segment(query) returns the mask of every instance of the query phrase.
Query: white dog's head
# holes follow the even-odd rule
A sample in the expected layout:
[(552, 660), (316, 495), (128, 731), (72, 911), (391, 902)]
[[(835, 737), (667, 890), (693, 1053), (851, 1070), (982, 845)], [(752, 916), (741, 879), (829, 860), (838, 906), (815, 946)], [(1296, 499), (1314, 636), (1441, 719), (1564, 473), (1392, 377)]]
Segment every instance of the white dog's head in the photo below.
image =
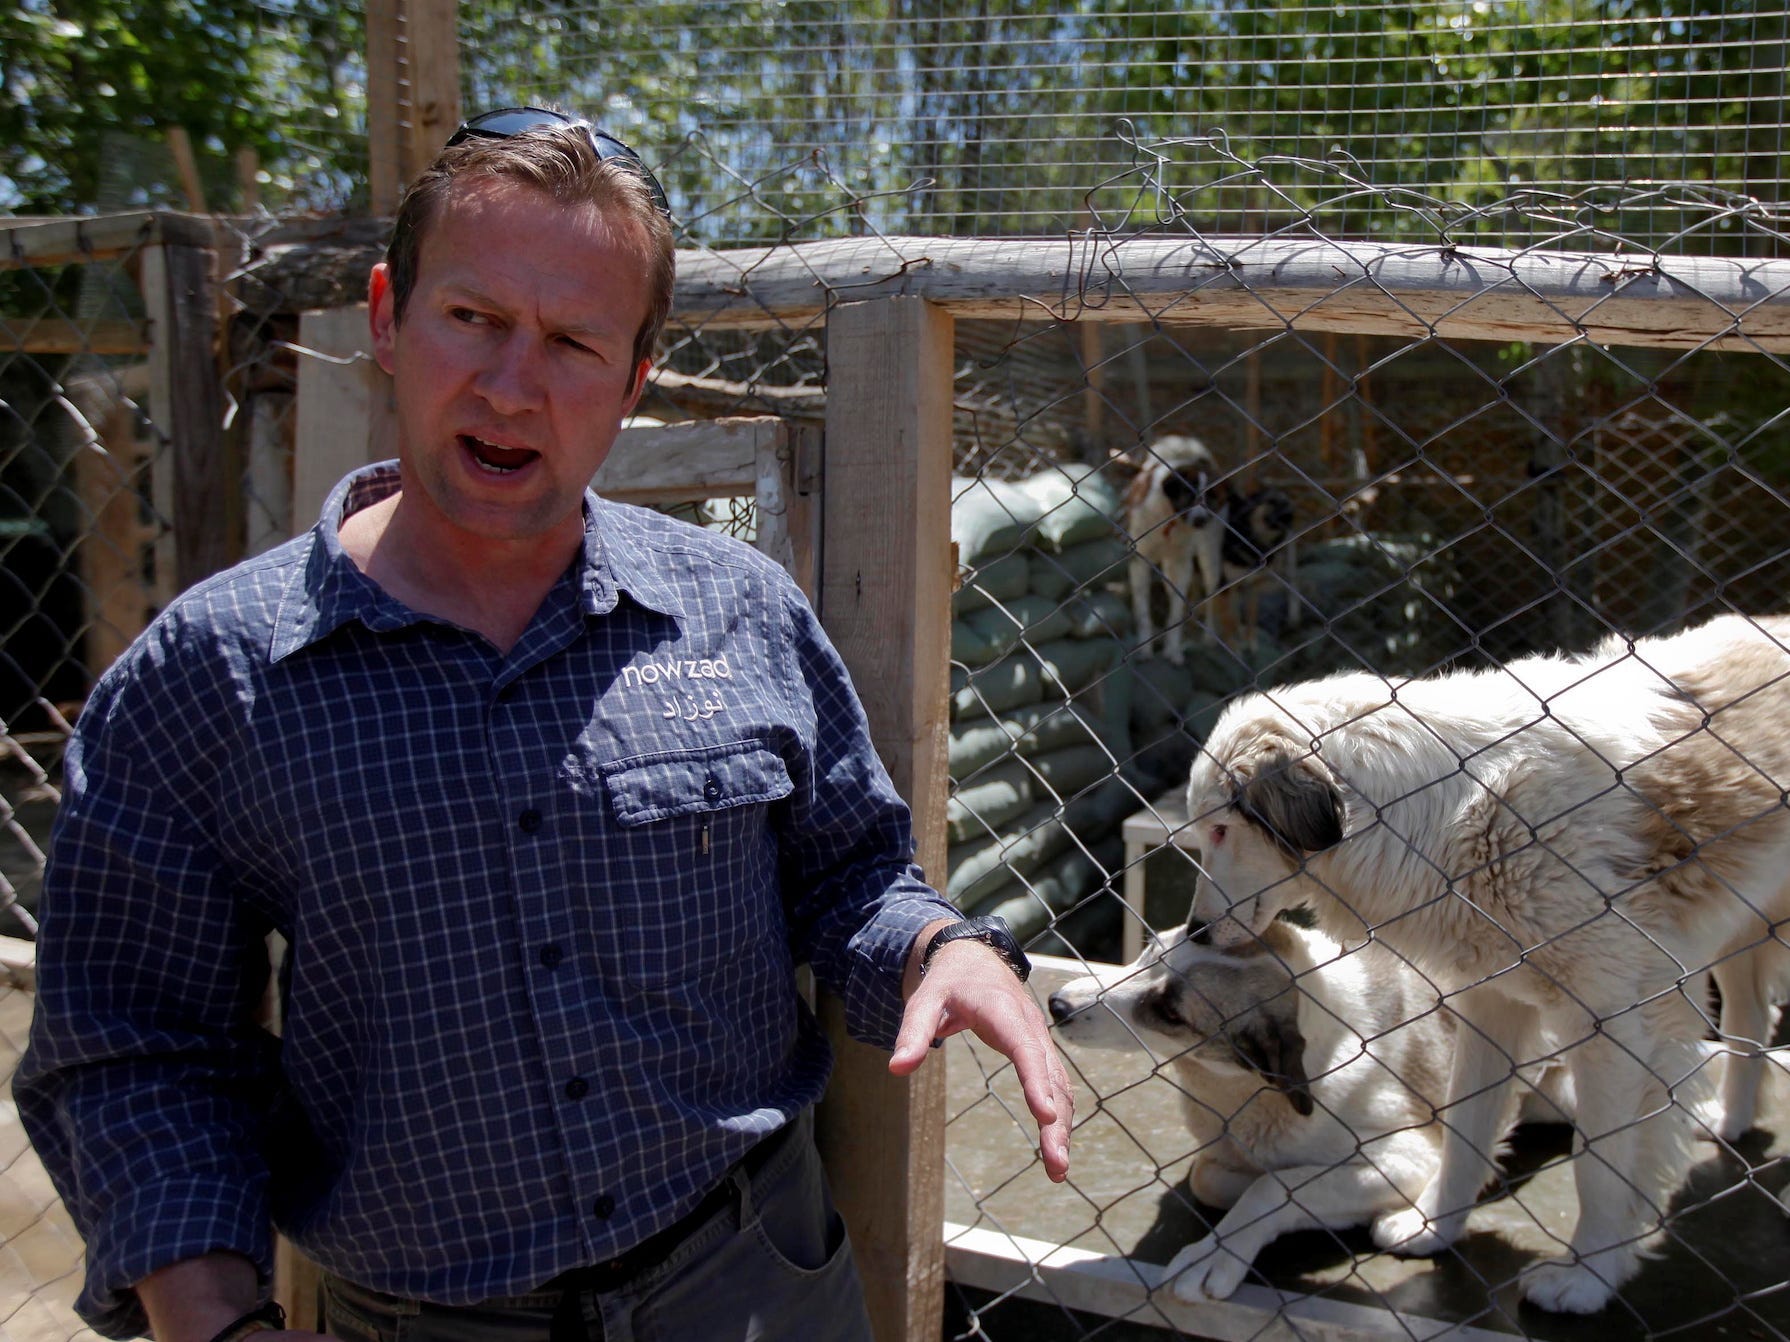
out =
[(1287, 1097), (1298, 1114), (1309, 1115), (1314, 1107), (1304, 1063), (1305, 1041), (1299, 1026), (1297, 975), (1312, 959), (1294, 939), (1302, 934), (1282, 922), (1246, 947), (1221, 948), (1194, 940), (1185, 928), (1175, 932), (1132, 963), (1070, 981), (1051, 995), (1048, 1005), (1058, 1034), (1071, 1045), (1094, 1048), (1144, 1048), (1160, 1062), (1186, 1060), (1211, 1068), (1250, 1073)]
[(1227, 709), (1191, 770), (1187, 794), (1189, 825), (1177, 842), (1198, 852), (1202, 876), (1191, 925), (1202, 928), (1201, 937), (1221, 946), (1242, 944), (1263, 933), (1279, 913), (1310, 901), (1308, 859), (1339, 844), (1345, 838), (1346, 808), (1341, 784), (1324, 761), (1311, 733), (1301, 733), (1263, 697), (1255, 694)]

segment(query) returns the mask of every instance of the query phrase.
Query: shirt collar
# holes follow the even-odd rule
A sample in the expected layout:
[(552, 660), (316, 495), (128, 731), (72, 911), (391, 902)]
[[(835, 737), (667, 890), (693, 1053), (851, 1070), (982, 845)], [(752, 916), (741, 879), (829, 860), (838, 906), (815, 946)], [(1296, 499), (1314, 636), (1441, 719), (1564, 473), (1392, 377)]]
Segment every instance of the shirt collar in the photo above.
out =
[[(275, 663), (357, 619), (376, 632), (396, 629), (425, 618), (379, 588), (347, 555), (340, 542), (340, 526), (351, 515), (394, 494), (401, 487), (397, 461), (384, 461), (358, 469), (341, 480), (331, 492), (311, 533), (305, 557), (287, 584), (274, 625), (270, 657)], [(603, 500), (587, 489), (583, 500), (584, 538), (576, 576), (580, 610), (592, 616), (614, 611), (622, 592), (648, 608), (676, 617), (685, 612), (673, 584), (648, 561), (644, 547), (625, 543), (632, 530), (620, 505)], [(605, 545), (605, 532), (615, 535), (616, 544)]]

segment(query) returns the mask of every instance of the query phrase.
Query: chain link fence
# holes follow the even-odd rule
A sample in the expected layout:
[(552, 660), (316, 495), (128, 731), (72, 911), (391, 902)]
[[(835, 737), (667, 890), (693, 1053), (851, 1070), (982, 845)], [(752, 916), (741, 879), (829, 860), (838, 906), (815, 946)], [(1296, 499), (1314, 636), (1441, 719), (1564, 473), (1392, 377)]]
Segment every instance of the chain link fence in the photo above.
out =
[[(815, 425), (827, 417), (826, 313), (831, 304), (923, 292), (956, 313), (952, 527), (961, 582), (953, 601), (948, 890), (970, 912), (1002, 912), (1039, 956), (1042, 995), (1171, 939), (1202, 889), (1178, 797), (1222, 709), (1252, 691), (1347, 670), (1397, 677), (1506, 666), (1535, 651), (1582, 650), (1607, 633), (1666, 633), (1718, 612), (1773, 613), (1790, 576), (1790, 333), (1783, 262), (1689, 263), (1712, 233), (1742, 239), (1727, 255), (1782, 256), (1784, 215), (1757, 201), (1664, 186), (1516, 193), (1473, 206), (1364, 181), (1348, 161), (1239, 156), (1220, 138), (1133, 140), (1126, 169), (1085, 195), (1086, 234), (1003, 246), (878, 233), (876, 201), (809, 157), (736, 177), (723, 213), (753, 218), (768, 247), (687, 250), (679, 305), (643, 412), (670, 422), (757, 413)], [(1562, 1244), (1576, 1215), (1571, 1104), (1547, 1093), (1540, 1054), (1522, 1056), (1540, 1118), (1499, 1132), (1496, 1176), (1458, 1244), (1427, 1260), (1381, 1250), (1360, 1218), (1265, 1245), (1225, 1302), (1180, 1302), (1164, 1267), (1219, 1219), (1213, 1155), (1237, 1150), (1248, 1110), (1291, 1103), (1270, 1085), (1203, 1094), (1161, 1043), (1092, 1053), (1064, 1034), (1082, 1097), (1071, 1181), (1044, 1182), (1009, 1068), (968, 1040), (949, 1045), (947, 1337), (1423, 1337), (1445, 1327), (1538, 1337), (1785, 1335), (1781, 1069), (1769, 1062), (1753, 1130), (1691, 1148), (1674, 1177), (1658, 1253), (1604, 1312), (1582, 1321), (1520, 1303), (1522, 1272)], [(174, 445), (155, 404), (145, 243), (6, 271), (4, 527), (4, 931), (28, 938), (68, 725), (100, 669), (180, 584)], [(308, 358), (299, 313), (355, 303), (379, 240), (376, 226), (258, 223), (221, 226), (213, 336), (230, 554), (261, 550), (309, 520), (295, 500), (298, 385)], [(0, 1143), (8, 1247), (62, 1234), (7, 1110)], [(31, 1337), (73, 1338), (71, 1264), (28, 1261), (31, 1285), (0, 1326)], [(1230, 1047), (1265, 1007), (1318, 995), (1329, 961), (1282, 954), (1283, 978), (1207, 1020), (1204, 1041)], [(1417, 1040), (1400, 1086), (1444, 1109), (1449, 1045)], [(1364, 196), (1424, 234), (1422, 242), (1354, 243)], [(1374, 970), (1429, 1002), (1413, 1019), (1453, 1017), (1416, 958)], [(1220, 234), (1206, 203), (1240, 190), (1257, 203), (1248, 234)], [(701, 519), (751, 535), (753, 508), (742, 500), (708, 508)], [(6, 986), (0, 1037), (20, 1043), (29, 996)], [(1357, 1113), (1325, 1095), (1321, 1063), (1300, 1058), (1331, 1115)], [(1708, 958), (1683, 965), (1685, 993), (1703, 994)], [(1671, 234), (1623, 229), (1674, 210)], [(1724, 1070), (1713, 1023), (1693, 1040)], [(1181, 502), (1150, 521), (1151, 493)], [(1358, 1119), (1358, 1147), (1388, 1135)]]

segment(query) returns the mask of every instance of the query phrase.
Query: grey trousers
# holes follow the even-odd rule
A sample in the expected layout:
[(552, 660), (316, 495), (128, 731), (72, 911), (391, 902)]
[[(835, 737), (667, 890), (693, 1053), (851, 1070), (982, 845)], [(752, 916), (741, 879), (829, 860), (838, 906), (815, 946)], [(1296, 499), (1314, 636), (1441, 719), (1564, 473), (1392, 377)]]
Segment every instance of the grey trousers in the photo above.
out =
[[(663, 1261), (615, 1290), (578, 1292), (578, 1307), (589, 1342), (780, 1342), (870, 1342), (871, 1333), (861, 1287), (843, 1225), (832, 1204), (811, 1133), (811, 1118), (802, 1116), (800, 1129), (755, 1176), (735, 1172), (740, 1196), (698, 1226)], [(345, 1342), (545, 1342), (565, 1292), (545, 1289), (460, 1307), (397, 1298), (325, 1273), (323, 1285), (325, 1331)]]

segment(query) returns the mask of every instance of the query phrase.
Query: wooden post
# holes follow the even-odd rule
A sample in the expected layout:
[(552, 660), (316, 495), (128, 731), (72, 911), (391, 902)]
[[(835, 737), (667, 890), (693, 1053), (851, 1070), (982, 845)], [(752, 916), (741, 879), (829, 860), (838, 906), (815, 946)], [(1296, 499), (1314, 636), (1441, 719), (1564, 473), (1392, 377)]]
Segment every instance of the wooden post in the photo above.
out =
[(136, 410), (126, 399), (112, 399), (97, 422), (98, 440), (78, 445), (74, 457), (74, 476), (82, 505), (92, 520), (79, 545), (78, 562), (86, 606), (85, 655), (87, 672), (96, 679), (147, 625), (152, 597), (144, 580), (143, 547), (153, 534), (142, 520), (138, 478), (144, 455), (138, 436)]
[(785, 567), (811, 602), (817, 601), (817, 560), (819, 548), (819, 459), (823, 444), (820, 427), (786, 422), (782, 435), (759, 444), (756, 481), (757, 547)]
[(305, 313), (300, 317), (299, 346), (324, 357), (299, 356), (291, 514), (294, 534), (314, 526), (330, 490), (349, 470), (397, 453), (396, 418), (389, 376), (367, 355), (372, 347), (366, 306)]
[[(836, 306), (827, 323), (828, 382), (819, 612), (864, 701), (874, 742), (900, 793), (913, 806), (918, 859), (936, 881), (944, 874), (948, 665), (951, 571), (949, 532), (954, 319), (943, 309), (918, 298), (901, 297)], [(822, 1005), (839, 1063), (817, 1126), (830, 1180), (856, 1249), (879, 1342), (928, 1342), (938, 1337), (943, 1297), (944, 1068), (936, 1057), (905, 1081), (889, 1076), (886, 1054), (845, 1039), (838, 1002)]]
[(219, 346), (218, 305), (213, 248), (163, 242), (144, 249), (140, 283), (150, 322), (151, 419), (165, 446), (156, 456), (154, 506), (172, 523), (171, 539), (158, 547), (158, 589), (168, 595), (232, 564), (243, 552), (243, 518), (240, 462), (235, 461), (225, 434), (217, 353)]
[(408, 184), (435, 156), (460, 122), (457, 0), (406, 0), (405, 10), (410, 86), (410, 120), (403, 181)]
[(400, 108), (399, 0), (366, 0), (367, 98), (370, 207), (375, 217), (393, 214), (406, 178), (403, 169), (404, 155)]

